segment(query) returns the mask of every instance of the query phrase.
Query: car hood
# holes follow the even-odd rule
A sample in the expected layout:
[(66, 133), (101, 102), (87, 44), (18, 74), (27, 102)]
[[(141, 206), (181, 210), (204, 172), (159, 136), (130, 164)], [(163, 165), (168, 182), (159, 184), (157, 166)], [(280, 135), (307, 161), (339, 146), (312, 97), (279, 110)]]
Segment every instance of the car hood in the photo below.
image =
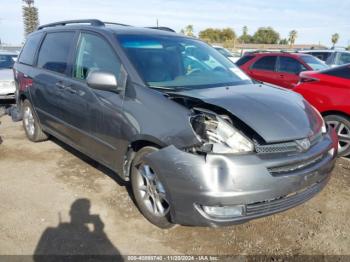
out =
[(231, 113), (253, 129), (256, 132), (268, 143), (293, 140), (307, 137), (318, 131), (322, 122), (320, 115), (298, 94), (284, 89), (258, 84), (249, 84), (236, 86), (189, 90), (176, 92), (176, 95), (195, 98), (207, 103), (220, 107)]
[(13, 80), (14, 78), (13, 70), (11, 69), (0, 69), (0, 81), (3, 80)]

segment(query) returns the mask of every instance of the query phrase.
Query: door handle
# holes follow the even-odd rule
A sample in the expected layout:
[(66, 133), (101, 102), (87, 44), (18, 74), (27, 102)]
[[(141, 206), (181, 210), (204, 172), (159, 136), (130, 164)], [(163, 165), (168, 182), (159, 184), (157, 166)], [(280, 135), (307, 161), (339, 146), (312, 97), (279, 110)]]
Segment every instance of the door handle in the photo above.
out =
[(284, 78), (284, 74), (283, 76), (281, 73), (280, 78)]
[(61, 82), (57, 82), (55, 85), (60, 89), (65, 89), (68, 87), (65, 85)]
[(77, 90), (69, 86), (66, 86), (65, 89), (66, 90), (71, 93), (73, 94), (77, 94), (79, 92)]

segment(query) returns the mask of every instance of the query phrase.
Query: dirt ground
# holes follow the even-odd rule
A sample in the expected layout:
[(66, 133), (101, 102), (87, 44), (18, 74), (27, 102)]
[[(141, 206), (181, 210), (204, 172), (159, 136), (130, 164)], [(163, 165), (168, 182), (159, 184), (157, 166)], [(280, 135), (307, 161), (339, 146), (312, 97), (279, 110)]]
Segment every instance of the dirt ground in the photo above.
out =
[[(350, 255), (350, 159), (339, 159), (331, 180), (326, 188), (310, 201), (289, 211), (240, 225), (221, 228), (199, 228), (179, 226), (169, 230), (160, 230), (146, 221), (136, 208), (129, 196), (127, 189), (116, 179), (114, 174), (99, 165), (58, 142), (53, 140), (35, 144), (28, 141), (20, 123), (13, 123), (7, 115), (0, 118), (0, 135), (3, 139), (0, 150), (0, 254), (44, 254), (61, 252), (84, 253), (104, 253), (129, 255), (184, 254), (205, 254), (228, 255), (247, 254), (282, 255), (303, 254)], [(86, 207), (90, 202), (91, 206), (90, 214)]]

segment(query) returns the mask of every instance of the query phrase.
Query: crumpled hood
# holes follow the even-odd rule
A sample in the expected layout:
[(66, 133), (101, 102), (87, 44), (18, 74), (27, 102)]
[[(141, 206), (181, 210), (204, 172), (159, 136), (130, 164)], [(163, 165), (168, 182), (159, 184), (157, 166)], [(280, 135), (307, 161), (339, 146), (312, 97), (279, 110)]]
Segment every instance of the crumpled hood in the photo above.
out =
[(293, 140), (297, 139), (304, 138), (319, 130), (321, 121), (320, 117), (310, 105), (299, 94), (280, 88), (258, 84), (201, 89), (177, 92), (176, 95), (196, 98), (206, 103), (220, 107), (228, 111), (249, 126), (263, 138), (268, 143)]

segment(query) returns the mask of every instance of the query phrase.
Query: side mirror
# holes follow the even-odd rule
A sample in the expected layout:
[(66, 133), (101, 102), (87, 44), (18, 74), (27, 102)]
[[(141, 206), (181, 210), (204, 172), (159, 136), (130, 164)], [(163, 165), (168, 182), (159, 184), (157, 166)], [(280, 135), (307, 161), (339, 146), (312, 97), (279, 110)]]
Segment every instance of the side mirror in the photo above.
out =
[(118, 88), (117, 90), (118, 84), (117, 79), (113, 73), (100, 71), (94, 70), (96, 71), (91, 71), (88, 75), (86, 80), (88, 86), (94, 89), (113, 92), (118, 92)]

